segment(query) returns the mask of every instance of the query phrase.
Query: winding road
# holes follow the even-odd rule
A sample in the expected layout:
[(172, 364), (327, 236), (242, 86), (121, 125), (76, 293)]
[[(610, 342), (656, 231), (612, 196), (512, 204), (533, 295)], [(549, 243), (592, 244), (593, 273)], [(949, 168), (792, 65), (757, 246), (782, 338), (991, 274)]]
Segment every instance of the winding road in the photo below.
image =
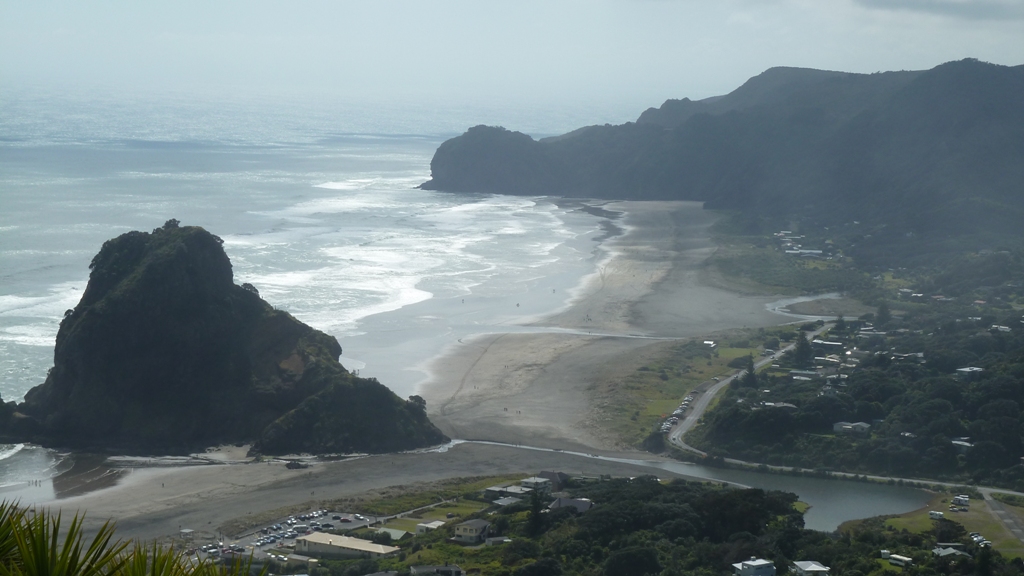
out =
[[(735, 379), (740, 377), (746, 372), (741, 370), (715, 383), (700, 394), (692, 405), (690, 413), (675, 426), (668, 434), (669, 442), (686, 451), (706, 456), (706, 453), (685, 443), (683, 438), (699, 421), (718, 393)], [(982, 495), (993, 516), (1001, 521), (1014, 537), (1024, 543), (1024, 526), (1019, 523), (1014, 515), (1006, 510), (1003, 504), (991, 497), (993, 492), (1023, 496), (1024, 493), (994, 487), (974, 486)], [(963, 483), (953, 483), (934, 480), (858, 474), (832, 471), (829, 475), (839, 478), (865, 478), (881, 482), (898, 481), (950, 487), (963, 486)], [(751, 468), (766, 469), (776, 472), (814, 472), (816, 471), (796, 467), (769, 465), (729, 458), (723, 458), (725, 463)], [(808, 335), (813, 338), (827, 331), (833, 324), (826, 324)], [(775, 360), (775, 356), (755, 362), (755, 369), (761, 368)], [(777, 355), (791, 350), (796, 346), (795, 342), (778, 351)]]

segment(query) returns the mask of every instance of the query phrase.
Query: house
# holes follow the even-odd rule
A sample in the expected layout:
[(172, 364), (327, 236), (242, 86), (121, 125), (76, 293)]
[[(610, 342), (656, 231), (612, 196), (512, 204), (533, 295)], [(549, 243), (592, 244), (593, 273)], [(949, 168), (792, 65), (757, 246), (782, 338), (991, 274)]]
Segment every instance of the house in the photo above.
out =
[(956, 370), (956, 376), (960, 379), (966, 381), (970, 381), (980, 376), (980, 375), (985, 369), (978, 367), (969, 366), (969, 367), (960, 368)]
[(889, 554), (888, 559), (889, 564), (903, 567), (913, 565), (912, 559), (908, 557), (900, 555), (894, 554)]
[(963, 556), (971, 559), (971, 555), (963, 551), (950, 547), (937, 547), (932, 550), (933, 555), (940, 557), (955, 556)]
[(317, 559), (295, 554), (289, 554), (287, 557), (286, 566), (290, 568), (298, 566), (300, 567), (304, 566), (308, 568), (318, 568), (318, 561)]
[(421, 523), (417, 524), (416, 529), (416, 534), (424, 534), (430, 531), (435, 530), (444, 526), (446, 522), (438, 520), (436, 521)]
[(552, 484), (549, 479), (535, 476), (533, 477), (527, 478), (520, 481), (520, 485), (521, 487), (538, 493), (542, 495), (548, 494), (551, 492)]
[(869, 433), (871, 425), (864, 422), (857, 422), (853, 423), (849, 422), (835, 422), (833, 426), (834, 432), (838, 432), (846, 434), (865, 434)]
[(465, 572), (458, 566), (453, 564), (454, 565), (437, 566), (423, 565), (410, 567), (410, 574), (415, 575), (426, 575), (424, 574), (447, 576), (464, 576)]
[(557, 492), (562, 490), (567, 487), (570, 477), (566, 474), (561, 472), (543, 471), (537, 474), (537, 477), (548, 479), (551, 483), (551, 487), (552, 491)]
[(819, 375), (818, 371), (806, 370), (790, 370), (789, 375), (794, 377), (801, 376), (811, 378), (818, 377)]
[(363, 539), (336, 535), (320, 532), (315, 532), (295, 538), (295, 552), (304, 556), (332, 558), (369, 558), (374, 559), (394, 556), (400, 549), (396, 547), (377, 544)]
[(732, 564), (735, 576), (776, 576), (776, 569), (773, 562), (767, 560), (751, 557), (749, 560), (734, 564)]
[(798, 561), (793, 563), (793, 571), (800, 576), (827, 576), (830, 570), (830, 568), (815, 561)]
[(474, 519), (456, 525), (454, 540), (465, 543), (477, 543), (482, 542), (487, 538), (490, 523), (481, 519)]
[(499, 498), (508, 497), (514, 497), (523, 498), (528, 497), (532, 493), (532, 489), (521, 486), (509, 485), (495, 485), (485, 489), (484, 494), (485, 499), (493, 501)]
[(811, 343), (816, 346), (819, 346), (825, 348), (836, 348), (840, 349), (844, 347), (844, 344), (841, 342), (831, 341), (827, 341), (819, 339), (814, 339)]
[(485, 488), (484, 493), (484, 498), (491, 501), (505, 496), (505, 489), (509, 486), (505, 484), (500, 484)]
[(581, 514), (586, 512), (594, 506), (593, 502), (588, 499), (558, 498), (548, 505), (548, 509), (551, 510), (570, 507), (575, 508), (577, 512)]
[(502, 497), (504, 498), (499, 498), (493, 501), (493, 504), (500, 506), (508, 506), (522, 501), (522, 499), (513, 497)]
[(952, 440), (951, 443), (958, 452), (958, 453), (963, 454), (967, 453), (972, 447), (973, 449), (973, 444), (965, 440), (956, 439), (958, 440)]

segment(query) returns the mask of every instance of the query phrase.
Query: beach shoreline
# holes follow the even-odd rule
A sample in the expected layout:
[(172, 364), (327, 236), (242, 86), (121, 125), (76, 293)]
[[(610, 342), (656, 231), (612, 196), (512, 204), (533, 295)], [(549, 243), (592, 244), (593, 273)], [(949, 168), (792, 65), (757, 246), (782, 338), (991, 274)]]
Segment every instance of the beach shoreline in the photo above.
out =
[[(122, 536), (146, 539), (168, 538), (184, 527), (215, 538), (219, 526), (263, 511), (345, 498), (377, 488), (461, 477), (554, 469), (573, 473), (627, 475), (650, 473), (652, 469), (571, 455), (560, 450), (655, 461), (661, 458), (621, 445), (603, 431), (598, 415), (597, 382), (617, 376), (645, 348), (726, 329), (780, 324), (791, 320), (769, 312), (765, 305), (778, 297), (741, 295), (700, 283), (701, 265), (715, 249), (707, 230), (718, 216), (704, 211), (698, 202), (623, 202), (602, 204), (599, 209), (620, 213), (615, 222), (622, 234), (610, 234), (598, 244), (597, 270), (571, 296), (567, 305), (544, 317), (520, 317), (520, 323), (485, 327), (454, 342), (428, 362), (429, 380), (420, 388), (432, 420), (453, 439), (497, 442), (502, 444), (463, 443), (439, 449), (353, 458), (338, 462), (316, 462), (307, 470), (288, 470), (282, 461), (240, 463), (226, 456), (222, 464), (182, 467), (129, 466), (115, 485), (45, 504), (67, 512), (88, 511), (87, 526), (95, 527), (108, 519), (116, 519)], [(516, 445), (552, 449), (545, 451), (516, 449)]]
[(615, 223), (624, 233), (610, 237), (599, 247), (607, 256), (598, 260), (595, 271), (581, 283), (568, 306), (527, 326), (534, 331), (492, 332), (453, 345), (431, 361), (428, 371), (431, 377), (421, 389), (431, 418), (449, 437), (565, 449), (611, 451), (633, 450), (603, 430), (599, 418), (598, 384), (618, 375), (616, 370), (643, 349), (667, 341), (705, 335), (733, 328), (769, 326), (793, 321), (765, 309), (777, 296), (745, 296), (705, 285), (700, 279), (701, 266), (715, 248), (707, 231), (718, 217), (695, 202), (618, 202), (602, 205), (602, 209), (620, 214)]

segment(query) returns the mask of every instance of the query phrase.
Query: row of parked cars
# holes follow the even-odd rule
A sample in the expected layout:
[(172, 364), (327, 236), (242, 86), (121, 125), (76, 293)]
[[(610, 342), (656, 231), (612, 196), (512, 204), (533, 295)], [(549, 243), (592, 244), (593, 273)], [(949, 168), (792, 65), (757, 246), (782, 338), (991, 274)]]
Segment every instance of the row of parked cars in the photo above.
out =
[(687, 395), (680, 405), (662, 425), (661, 432), (665, 433), (669, 432), (674, 425), (678, 423), (680, 417), (684, 415), (694, 398), (694, 395)]
[[(349, 515), (333, 514), (326, 510), (320, 510), (291, 517), (282, 522), (265, 527), (258, 532), (263, 535), (252, 543), (255, 548), (276, 543), (285, 539), (293, 539), (303, 534), (319, 531), (332, 530), (338, 527), (334, 522), (341, 524), (348, 524), (354, 521), (361, 522), (366, 522), (370, 519), (360, 514)], [(317, 520), (321, 518), (325, 521)]]
[(201, 548), (189, 550), (189, 555), (201, 552), (211, 556), (219, 556), (223, 554), (240, 554), (246, 551), (244, 547), (240, 545), (224, 545), (221, 543), (216, 544), (210, 544), (199, 547)]

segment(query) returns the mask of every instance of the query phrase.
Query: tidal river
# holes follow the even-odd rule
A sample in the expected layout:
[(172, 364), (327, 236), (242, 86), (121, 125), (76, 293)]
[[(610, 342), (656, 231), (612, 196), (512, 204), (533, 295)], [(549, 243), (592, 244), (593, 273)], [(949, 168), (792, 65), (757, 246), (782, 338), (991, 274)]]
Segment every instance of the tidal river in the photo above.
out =
[(608, 457), (584, 453), (520, 446), (521, 449), (563, 453), (574, 456), (591, 458), (648, 467), (688, 476), (694, 479), (724, 482), (744, 487), (793, 492), (811, 508), (805, 513), (805, 526), (810, 529), (832, 531), (846, 521), (891, 514), (899, 514), (921, 508), (930, 498), (928, 491), (909, 487), (874, 483), (792, 476), (742, 470), (721, 469), (681, 462)]

